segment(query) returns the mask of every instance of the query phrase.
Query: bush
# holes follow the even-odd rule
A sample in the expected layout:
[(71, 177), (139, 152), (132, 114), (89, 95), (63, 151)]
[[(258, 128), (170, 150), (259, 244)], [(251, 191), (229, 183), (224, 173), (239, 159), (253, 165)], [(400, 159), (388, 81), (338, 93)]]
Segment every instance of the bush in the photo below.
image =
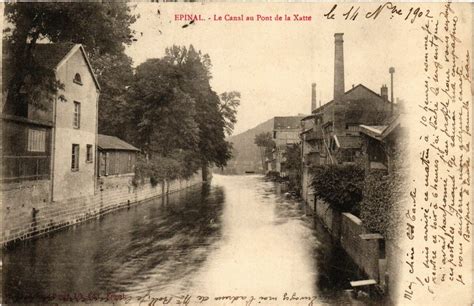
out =
[(392, 162), (389, 170), (390, 174), (384, 171), (372, 171), (366, 176), (364, 184), (363, 199), (360, 205), (361, 212), (360, 217), (367, 229), (381, 234), (385, 237), (391, 238), (395, 238), (399, 232), (401, 224), (403, 207), (405, 207), (404, 203), (407, 199), (408, 184), (407, 179), (408, 164), (404, 159), (406, 149), (402, 148), (398, 148), (392, 154)]
[(354, 165), (324, 165), (314, 167), (311, 169), (313, 177), (311, 184), (316, 197), (326, 202), (335, 209), (342, 212), (357, 212), (359, 207), (358, 205), (362, 198), (364, 175), (364, 171), (361, 167)]
[(367, 175), (364, 184), (363, 199), (360, 206), (361, 214), (361, 220), (363, 220), (364, 224), (369, 230), (380, 233), (385, 236), (387, 228), (391, 218), (392, 196), (393, 182), (389, 176), (383, 171), (374, 171)]

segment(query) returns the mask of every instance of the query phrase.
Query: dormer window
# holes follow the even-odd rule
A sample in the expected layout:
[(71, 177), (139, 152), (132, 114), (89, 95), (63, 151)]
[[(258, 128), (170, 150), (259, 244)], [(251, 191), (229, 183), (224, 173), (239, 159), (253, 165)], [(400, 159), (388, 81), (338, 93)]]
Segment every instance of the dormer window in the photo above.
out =
[(73, 82), (80, 85), (83, 85), (80, 74), (78, 73), (76, 73), (74, 77)]

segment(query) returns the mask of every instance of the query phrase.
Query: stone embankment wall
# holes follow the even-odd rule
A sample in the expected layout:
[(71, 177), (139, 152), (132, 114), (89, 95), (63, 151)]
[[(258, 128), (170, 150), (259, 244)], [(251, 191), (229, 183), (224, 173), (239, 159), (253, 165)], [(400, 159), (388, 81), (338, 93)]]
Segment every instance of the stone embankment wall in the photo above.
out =
[(153, 186), (148, 183), (135, 187), (132, 183), (133, 176), (111, 177), (99, 180), (94, 195), (80, 197), (59, 201), (52, 201), (50, 192), (51, 182), (48, 180), (25, 182), (14, 184), (2, 184), (2, 203), (1, 208), (2, 220), (1, 229), (2, 227), (1, 244), (5, 245), (14, 241), (27, 239), (94, 218), (120, 208), (139, 203), (152, 198), (161, 196), (167, 192), (174, 192), (202, 183), (202, 177), (200, 172), (186, 180), (176, 180)]
[(379, 261), (381, 257), (379, 246), (380, 240), (363, 240), (360, 235), (367, 234), (371, 234), (363, 225), (361, 220), (355, 216), (349, 213), (343, 213), (342, 217), (340, 237), (340, 242), (342, 247), (360, 268), (367, 274), (369, 278), (380, 282), (379, 275)]
[(318, 199), (316, 205), (316, 215), (330, 233), (334, 240), (339, 242), (341, 246), (345, 251), (365, 274), (370, 278), (375, 280), (381, 285), (385, 285), (386, 256), (385, 254), (384, 241), (380, 239), (364, 239), (360, 236), (366, 234), (371, 234), (363, 225), (361, 220), (357, 217), (349, 213), (341, 213), (331, 208), (330, 205)]

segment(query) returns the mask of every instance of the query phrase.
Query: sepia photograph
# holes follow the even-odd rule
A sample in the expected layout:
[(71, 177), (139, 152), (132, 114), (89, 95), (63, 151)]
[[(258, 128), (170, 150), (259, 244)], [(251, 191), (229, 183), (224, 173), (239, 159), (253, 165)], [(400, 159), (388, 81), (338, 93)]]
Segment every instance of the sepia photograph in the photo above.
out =
[(291, 3), (190, 1), (157, 2), (93, 1), (89, 2), (9, 1), (2, 4), (1, 206), (1, 304), (10, 305), (311, 305), (470, 305), (474, 304), (472, 182), (472, 65), (474, 4), (467, 2), (295, 2)]

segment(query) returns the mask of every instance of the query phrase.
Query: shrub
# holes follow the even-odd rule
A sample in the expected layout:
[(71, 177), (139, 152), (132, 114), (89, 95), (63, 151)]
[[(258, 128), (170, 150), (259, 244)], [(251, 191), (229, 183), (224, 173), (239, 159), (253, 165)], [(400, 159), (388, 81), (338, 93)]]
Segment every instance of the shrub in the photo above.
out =
[(335, 209), (342, 212), (358, 212), (358, 205), (362, 198), (362, 194), (364, 178), (364, 171), (361, 167), (354, 165), (323, 165), (314, 167), (311, 169), (313, 177), (311, 185), (315, 193), (316, 197), (326, 202)]
[[(360, 217), (367, 229), (379, 233), (388, 238), (394, 238), (398, 235), (401, 224), (403, 207), (405, 207), (404, 203), (407, 199), (408, 182), (407, 181), (407, 171), (409, 171), (409, 164), (406, 162), (407, 146), (396, 143), (390, 145), (391, 159), (389, 173), (380, 171), (372, 171), (366, 176), (364, 184), (363, 199), (360, 206), (361, 213)], [(403, 141), (403, 137), (399, 137), (399, 141)]]
[(361, 215), (361, 219), (366, 227), (370, 230), (381, 234), (385, 236), (391, 218), (392, 198), (393, 182), (390, 176), (383, 171), (374, 171), (367, 175), (364, 184), (363, 199), (360, 205)]
[(149, 178), (151, 185), (154, 186), (166, 180), (183, 179), (187, 179), (199, 170), (199, 163), (189, 154), (181, 153), (179, 152), (171, 156), (164, 157), (159, 155), (155, 155), (151, 158), (147, 159), (142, 155), (137, 158), (134, 181), (137, 186), (144, 183)]

